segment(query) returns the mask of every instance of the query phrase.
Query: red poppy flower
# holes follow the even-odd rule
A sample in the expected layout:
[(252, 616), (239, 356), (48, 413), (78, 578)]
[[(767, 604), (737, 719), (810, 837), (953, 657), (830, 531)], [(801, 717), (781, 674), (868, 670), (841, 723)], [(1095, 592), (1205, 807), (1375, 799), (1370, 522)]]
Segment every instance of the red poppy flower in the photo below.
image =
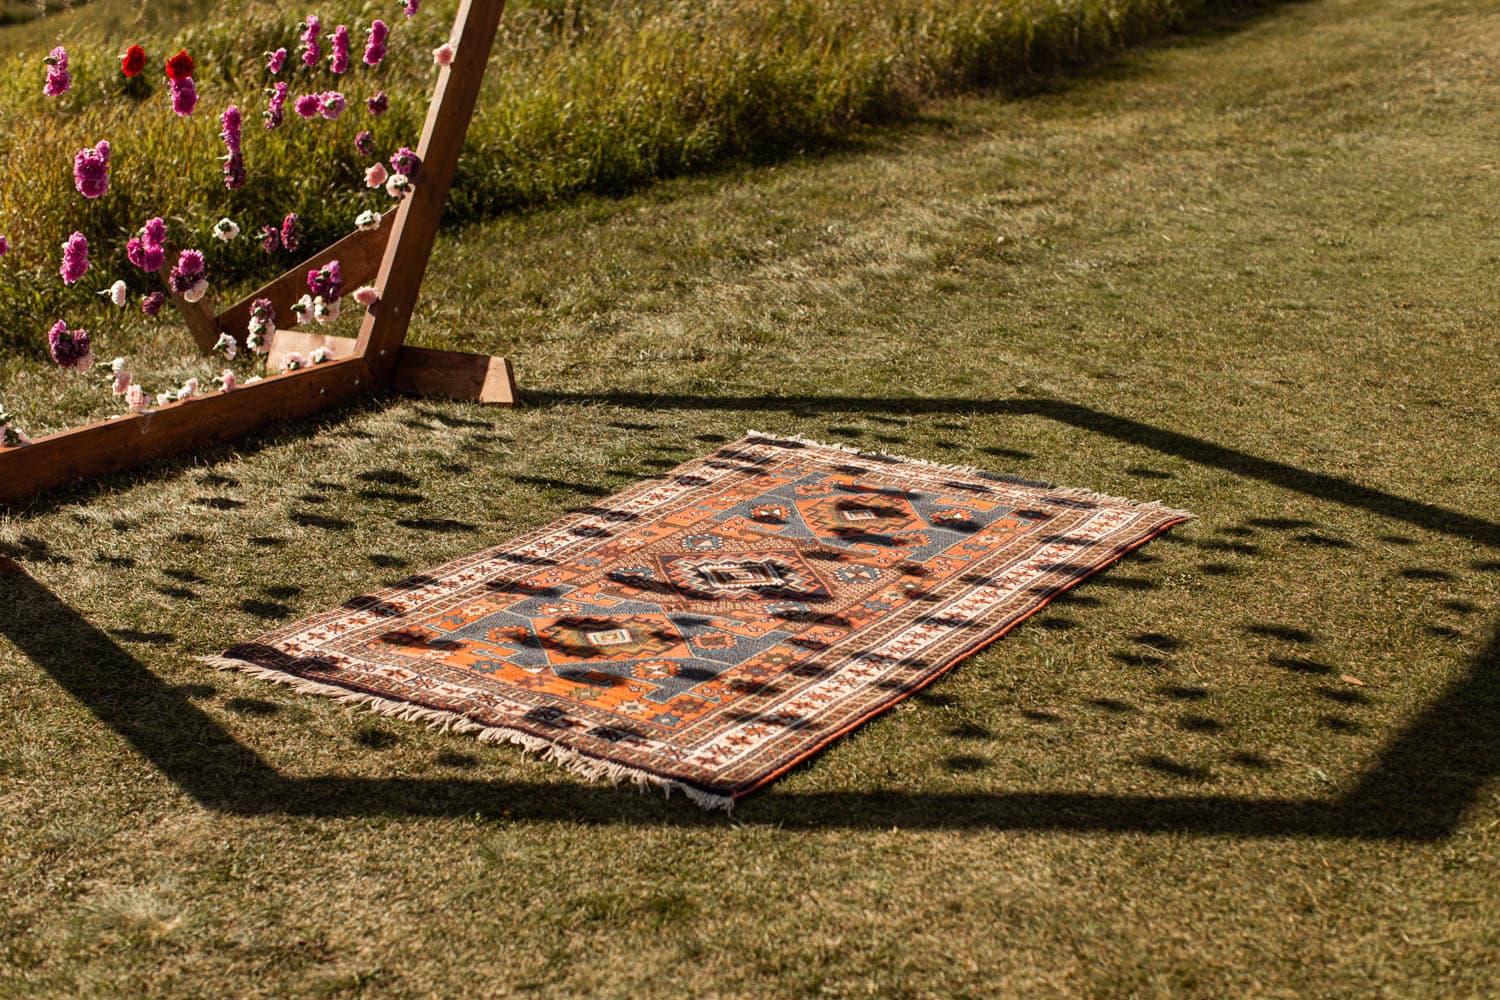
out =
[(177, 81), (191, 78), (194, 71), (194, 61), (185, 49), (167, 59), (165, 66), (166, 75), (170, 80)]
[(127, 77), (136, 77), (143, 71), (146, 61), (146, 52), (140, 45), (131, 45), (121, 58), (122, 73)]

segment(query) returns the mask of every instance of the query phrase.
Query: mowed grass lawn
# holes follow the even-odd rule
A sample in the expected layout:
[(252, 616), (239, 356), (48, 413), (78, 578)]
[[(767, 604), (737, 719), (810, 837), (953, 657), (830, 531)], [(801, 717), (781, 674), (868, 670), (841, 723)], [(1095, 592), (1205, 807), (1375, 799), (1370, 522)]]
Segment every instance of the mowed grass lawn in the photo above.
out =
[[(514, 357), (528, 403), (516, 411), (387, 397), (188, 460), (0, 512), (0, 548), (26, 571), (0, 581), (0, 994), (68, 996), (943, 996), (1050, 995), (1488, 996), (1500, 989), (1500, 498), (1500, 369), (1496, 360), (1500, 12), (1485, 0), (1309, 0), (1219, 19), (1029, 98), (959, 100), (835, 154), (698, 178), (445, 233), (414, 332), (418, 341)], [(1171, 503), (1199, 514), (724, 817), (658, 795), (586, 784), (539, 760), (201, 667), (195, 658), (431, 565), (510, 538), (749, 429), (790, 433)]]

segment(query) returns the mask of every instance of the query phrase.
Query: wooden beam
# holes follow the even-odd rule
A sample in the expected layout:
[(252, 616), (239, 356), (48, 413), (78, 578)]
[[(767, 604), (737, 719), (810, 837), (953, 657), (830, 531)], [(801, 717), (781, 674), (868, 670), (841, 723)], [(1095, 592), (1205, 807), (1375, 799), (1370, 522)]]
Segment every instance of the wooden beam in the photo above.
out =
[(190, 302), (168, 289), (167, 293), (183, 319), (201, 354), (207, 355), (211, 353), (221, 334), (220, 325), (205, 301)]
[(385, 252), (376, 282), (381, 294), (380, 308), (368, 311), (360, 328), (358, 350), (376, 377), (384, 381), (394, 369), (410, 323), (445, 204), (504, 7), (504, 0), (462, 0), (455, 21), (455, 56), (450, 66), (441, 69), (417, 151), (422, 162), (414, 187), (397, 210), (394, 230)]
[(303, 416), (372, 387), (371, 374), (360, 359), (351, 358), (265, 379), (227, 393), (213, 392), (141, 414), (131, 414), (36, 439), (30, 444), (0, 450), (0, 502), (126, 468), (188, 449), (200, 448), (224, 441), (271, 420)]
[(511, 363), (505, 358), (475, 354), (405, 346), (401, 349), (393, 375), (393, 385), (401, 393), (420, 396), (432, 396), (494, 404), (513, 405), (517, 402), (517, 390)]
[[(401, 348), (393, 375), (393, 386), (399, 392), (410, 395), (436, 397), (503, 405), (516, 405), (518, 393), (511, 364), (507, 359), (493, 356), (408, 346)], [(327, 347), (335, 358), (352, 357), (356, 349), (356, 341), (352, 338), (298, 331), (278, 331), (272, 339), (268, 363), (272, 369), (282, 367), (287, 354), (295, 351), (305, 356), (318, 347)]]
[(316, 348), (325, 347), (331, 351), (334, 359), (341, 359), (354, 356), (356, 345), (354, 338), (294, 330), (277, 330), (269, 344), (267, 366), (268, 370), (282, 370), (288, 355), (294, 352), (307, 356)]
[(394, 209), (385, 213), (378, 228), (370, 230), (357, 230), (317, 254), (313, 255), (221, 312), (215, 319), (216, 327), (234, 336), (242, 346), (245, 340), (252, 302), (264, 297), (271, 301), (278, 324), (291, 327), (292, 305), (308, 292), (307, 271), (322, 267), (333, 260), (339, 260), (346, 294), (345, 308), (354, 308), (353, 301), (346, 296), (359, 286), (372, 283), (376, 278), (397, 214)]

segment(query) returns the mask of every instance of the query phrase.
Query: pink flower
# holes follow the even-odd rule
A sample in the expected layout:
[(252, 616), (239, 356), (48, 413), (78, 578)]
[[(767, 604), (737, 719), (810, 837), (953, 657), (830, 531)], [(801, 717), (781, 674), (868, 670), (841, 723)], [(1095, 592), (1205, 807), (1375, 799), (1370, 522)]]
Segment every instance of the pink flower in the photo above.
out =
[(44, 61), (48, 68), (46, 81), (44, 87), (44, 94), (49, 97), (58, 97), (70, 90), (72, 82), (68, 67), (70, 59), (65, 48), (58, 46), (53, 49)]
[(411, 189), (412, 185), (409, 178), (403, 174), (397, 173), (389, 176), (385, 188), (388, 195), (396, 199), (402, 199)]
[(330, 69), (333, 74), (340, 75), (348, 71), (350, 64), (350, 37), (349, 30), (346, 25), (340, 24), (334, 30), (332, 38), (332, 54), (330, 58)]
[(378, 117), (384, 115), (388, 109), (389, 105), (389, 101), (388, 97), (384, 91), (378, 91), (366, 99), (367, 112), (372, 116)]
[(244, 162), (241, 150), (241, 140), (242, 118), (240, 110), (237, 105), (230, 105), (221, 116), (221, 137), (225, 144), (227, 151), (223, 168), (225, 188), (231, 190), (236, 190), (244, 185), (246, 178)]
[(72, 285), (81, 279), (89, 268), (88, 253), (88, 242), (82, 233), (75, 231), (63, 245), (63, 258), (60, 273), (65, 284)]
[(347, 106), (347, 100), (341, 92), (335, 91), (328, 91), (320, 95), (320, 113), (324, 119), (333, 120), (338, 118)]
[(307, 275), (308, 290), (316, 297), (320, 297), (332, 302), (340, 298), (342, 286), (341, 261), (333, 260), (321, 268), (308, 270)]
[(157, 317), (166, 302), (166, 296), (160, 291), (154, 291), (142, 298), (141, 305), (141, 310), (144, 315), (151, 317)]
[(226, 368), (217, 379), (223, 392), (232, 392), (236, 387), (237, 381), (236, 376), (233, 370)]
[(434, 63), (439, 67), (445, 68), (451, 65), (455, 54), (455, 47), (450, 43), (445, 43), (433, 50)]
[(404, 5), (404, 11), (407, 18), (415, 17), (420, 7), (420, 0), (405, 0)]
[(368, 188), (379, 188), (385, 184), (388, 176), (388, 174), (383, 164), (377, 162), (367, 169), (365, 176), (365, 181)]
[(114, 306), (123, 306), (127, 300), (128, 294), (128, 290), (126, 284), (123, 280), (115, 280), (106, 293)]
[(10, 250), (10, 244), (8, 239), (4, 236), (0, 236), (0, 257), (4, 257)]
[(380, 19), (375, 19), (371, 25), (363, 58), (364, 64), (373, 67), (379, 65), (387, 53), (386, 41), (389, 33), (389, 26)]
[(356, 151), (366, 158), (373, 158), (375, 155), (375, 146), (371, 132), (367, 130), (362, 130), (356, 134), (354, 142)]
[(266, 91), (268, 98), (268, 107), (262, 114), (266, 130), (273, 130), (279, 127), (284, 122), (285, 112), (285, 106), (288, 94), (288, 83), (279, 81)]
[(179, 400), (184, 400), (194, 396), (198, 393), (199, 384), (197, 378), (189, 378), (177, 392), (176, 397)]
[(295, 112), (300, 116), (306, 119), (316, 117), (320, 112), (322, 104), (321, 95), (317, 94), (306, 94), (296, 98), (293, 105)]
[(162, 217), (154, 217), (145, 224), (141, 231), (141, 238), (148, 244), (158, 246), (164, 246), (167, 234), (167, 227)]
[(138, 413), (143, 412), (149, 408), (150, 401), (144, 389), (138, 384), (132, 383), (125, 392), (125, 404), (131, 410)]
[(108, 141), (100, 141), (95, 147), (82, 149), (75, 155), (73, 168), (75, 187), (86, 199), (97, 199), (108, 191), (110, 180), (109, 169), (110, 145)]
[(402, 174), (414, 182), (420, 171), (421, 161), (415, 152), (408, 147), (403, 146), (389, 159), (393, 173)]
[(321, 57), (322, 50), (318, 40), (321, 30), (321, 22), (317, 15), (311, 13), (302, 25), (302, 32), (300, 36), (302, 60), (305, 66), (311, 69), (316, 66)]
[(113, 371), (112, 380), (112, 393), (116, 396), (121, 396), (126, 395), (132, 384), (132, 373), (122, 368)]
[(296, 252), (299, 244), (299, 233), (300, 221), (297, 213), (288, 213), (284, 218), (281, 225), (280, 234), (282, 246), (289, 252)]
[(260, 234), (261, 238), (261, 249), (268, 254), (275, 253), (280, 247), (280, 233), (278, 227), (271, 225), (261, 226)]
[(193, 78), (189, 76), (169, 81), (173, 108), (174, 112), (179, 116), (186, 117), (192, 114), (198, 101), (198, 96)]
[(282, 47), (273, 52), (266, 54), (267, 61), (266, 68), (269, 74), (273, 76), (277, 75), (281, 72), (285, 65), (288, 54), (286, 48)]
[(376, 304), (380, 298), (378, 290), (372, 286), (363, 286), (354, 292), (352, 297), (358, 304), (367, 308)]
[(127, 241), (127, 257), (131, 263), (149, 273), (157, 271), (162, 267), (165, 261), (165, 250), (162, 245), (145, 242), (144, 237), (135, 237)]
[(86, 330), (78, 329), (70, 331), (65, 321), (59, 320), (49, 332), (49, 350), (52, 358), (62, 368), (85, 370), (92, 365), (92, 356), (90, 352), (90, 335)]
[(202, 252), (195, 249), (181, 250), (176, 264), (168, 277), (168, 287), (174, 295), (178, 295), (190, 302), (197, 302), (207, 290), (204, 258)]
[(308, 362), (304, 355), (299, 352), (289, 352), (285, 357), (283, 361), (283, 371), (295, 371), (307, 367)]

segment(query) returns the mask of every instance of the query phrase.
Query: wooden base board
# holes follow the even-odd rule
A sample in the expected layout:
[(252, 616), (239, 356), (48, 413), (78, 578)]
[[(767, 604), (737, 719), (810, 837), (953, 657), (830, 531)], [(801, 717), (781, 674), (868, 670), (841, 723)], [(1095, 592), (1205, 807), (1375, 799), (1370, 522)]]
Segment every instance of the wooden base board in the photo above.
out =
[[(393, 385), (398, 391), (408, 395), (437, 397), (499, 405), (515, 405), (518, 399), (513, 369), (508, 359), (486, 355), (404, 346), (399, 353), (393, 375)], [(357, 342), (351, 338), (294, 330), (277, 330), (269, 345), (269, 368), (276, 369), (283, 365), (288, 354), (296, 352), (306, 356), (319, 346), (329, 349), (335, 359), (353, 357)]]

